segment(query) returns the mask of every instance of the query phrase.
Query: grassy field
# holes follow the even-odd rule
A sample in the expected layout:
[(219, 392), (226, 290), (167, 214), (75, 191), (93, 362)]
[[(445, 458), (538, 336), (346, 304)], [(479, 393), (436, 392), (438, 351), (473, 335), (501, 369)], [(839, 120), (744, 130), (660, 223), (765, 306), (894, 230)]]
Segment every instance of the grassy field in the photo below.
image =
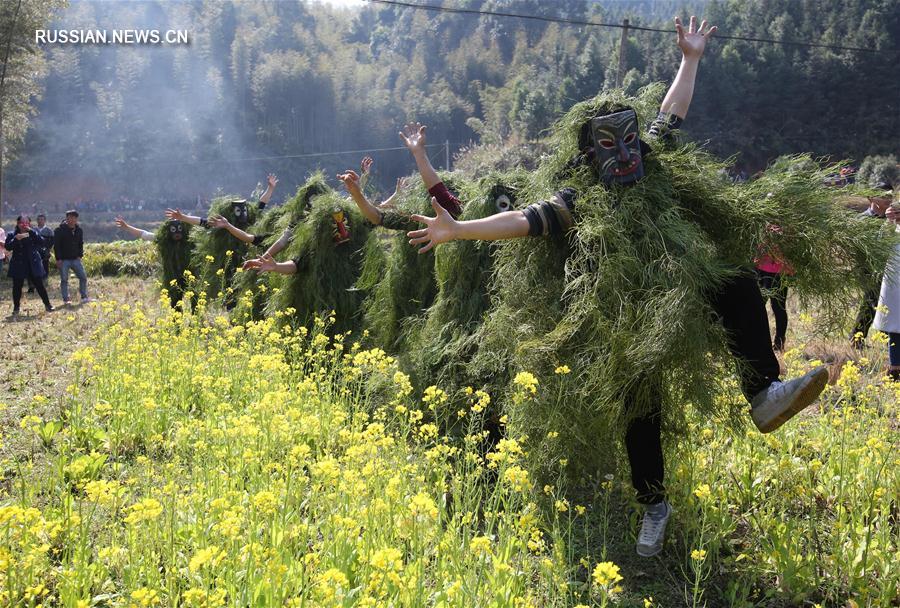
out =
[[(0, 320), (4, 347), (0, 389), (3, 475), (0, 500), (0, 606), (700, 606), (897, 606), (900, 577), (897, 562), (900, 479), (897, 414), (900, 388), (881, 379), (886, 347), (875, 336), (866, 352), (854, 353), (837, 341), (813, 338), (812, 319), (794, 310), (784, 366), (794, 376), (823, 360), (836, 363), (833, 382), (817, 406), (771, 436), (693, 419), (689, 438), (667, 444), (668, 488), (675, 510), (663, 554), (646, 560), (633, 555), (640, 512), (633, 503), (626, 462), (618, 463), (614, 474), (584, 487), (534, 486), (524, 464), (528, 438), (509, 437), (485, 455), (479, 420), (490, 396), (475, 391), (461, 397), (469, 434), (456, 440), (440, 436), (429, 412), (449, 396), (436, 386), (417, 396), (397, 364), (383, 353), (272, 320), (240, 326), (214, 314), (184, 316), (159, 308), (149, 281), (104, 278), (90, 281), (98, 302), (45, 315), (35, 297), (28, 300), (22, 320)], [(533, 379), (523, 374), (518, 399), (530, 398)], [(0, 306), (9, 308), (9, 281), (0, 281)]]

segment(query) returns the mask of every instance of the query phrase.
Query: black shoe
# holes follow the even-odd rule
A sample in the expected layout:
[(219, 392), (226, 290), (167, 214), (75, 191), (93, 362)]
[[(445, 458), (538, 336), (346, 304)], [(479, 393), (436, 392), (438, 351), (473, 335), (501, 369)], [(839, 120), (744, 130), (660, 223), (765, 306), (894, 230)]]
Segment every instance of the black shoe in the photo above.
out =
[(26, 293), (30, 294), (35, 293), (35, 289), (33, 288), (29, 288)]
[(54, 306), (50, 305), (49, 305), (45, 307), (46, 312), (53, 312), (56, 310)]

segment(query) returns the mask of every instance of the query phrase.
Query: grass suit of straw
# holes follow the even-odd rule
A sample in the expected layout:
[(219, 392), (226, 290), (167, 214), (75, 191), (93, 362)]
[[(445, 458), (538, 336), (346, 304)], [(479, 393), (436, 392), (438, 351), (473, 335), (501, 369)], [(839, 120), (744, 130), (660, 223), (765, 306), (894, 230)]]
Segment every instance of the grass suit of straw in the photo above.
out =
[[(527, 447), (537, 473), (555, 478), (563, 460), (566, 472), (578, 479), (602, 469), (609, 460), (603, 449), (613, 428), (623, 428), (632, 481), (640, 501), (647, 506), (637, 548), (644, 557), (658, 553), (671, 509), (665, 501), (662, 426), (680, 431), (688, 403), (704, 415), (729, 417), (747, 405), (734, 397), (733, 378), (726, 370), (736, 369), (743, 395), (751, 403), (754, 422), (765, 432), (773, 430), (816, 398), (828, 378), (823, 367), (795, 380), (781, 383), (762, 298), (748, 265), (776, 222), (786, 237), (776, 245), (795, 270), (794, 289), (803, 297), (824, 303), (826, 320), (846, 305), (840, 298), (852, 292), (854, 259), (880, 263), (887, 254), (876, 233), (833, 201), (816, 172), (772, 173), (745, 189), (734, 188), (719, 177), (723, 165), (694, 145), (679, 145), (673, 136), (687, 112), (700, 56), (711, 31), (696, 30), (693, 17), (689, 33), (677, 22), (679, 44), (684, 55), (678, 74), (661, 105), (656, 104), (661, 87), (646, 88), (635, 100), (613, 90), (574, 107), (554, 126), (553, 156), (541, 165), (532, 185), (533, 204), (524, 209), (470, 222), (456, 222), (436, 208), (437, 218), (418, 218), (427, 228), (409, 233), (413, 244), (433, 245), (455, 239), (515, 239), (501, 245), (496, 263), (497, 307), (480, 331), (483, 348), (478, 354), (536, 374), (538, 387), (525, 379), (508, 404), (511, 434), (528, 437)], [(645, 136), (638, 125), (651, 125)]]
[(269, 315), (290, 309), (293, 313), (291, 319), (300, 325), (311, 326), (317, 316), (325, 318), (334, 312), (334, 321), (329, 330), (333, 334), (357, 329), (360, 323), (360, 309), (364, 293), (355, 287), (362, 272), (364, 253), (370, 245), (371, 226), (366, 223), (352, 202), (332, 192), (312, 198), (312, 205), (308, 215), (296, 228), (293, 240), (285, 251), (285, 256), (296, 264), (296, 272), (283, 278), (280, 290), (269, 299), (266, 310)]
[(192, 270), (192, 256), (194, 244), (190, 237), (191, 225), (177, 220), (167, 220), (161, 224), (154, 234), (154, 241), (161, 262), (160, 271), (162, 286), (168, 292), (170, 303), (173, 307), (180, 301), (188, 287), (188, 282), (185, 272)]
[[(239, 240), (223, 229), (211, 229), (193, 230), (195, 264), (199, 271), (199, 285), (204, 287), (210, 299), (222, 298), (227, 308), (232, 308), (236, 302), (232, 281), (235, 271), (239, 267), (249, 251), (249, 245)], [(214, 199), (210, 209), (210, 215), (221, 215), (233, 225), (244, 230), (257, 221), (262, 212), (255, 204), (235, 196), (222, 196)]]
[[(472, 375), (469, 363), (477, 348), (477, 331), (491, 305), (489, 289), (492, 278), (496, 245), (482, 241), (456, 241), (436, 250), (434, 257), (437, 291), (433, 303), (417, 324), (414, 337), (411, 342), (413, 377), (422, 388), (433, 383), (456, 396), (458, 390), (470, 386), (483, 389), (492, 378)], [(515, 208), (528, 182), (528, 174), (518, 169), (504, 173), (493, 172), (470, 184), (466, 184), (459, 196), (466, 202), (459, 219), (466, 220), (483, 218)], [(453, 427), (458, 420), (459, 401), (452, 398), (446, 404), (446, 412), (435, 413), (448, 429)]]
[[(385, 259), (382, 252), (372, 249), (369, 253), (381, 262), (367, 261), (367, 267), (373, 269), (380, 263), (380, 272), (367, 272), (359, 286), (370, 293), (365, 302), (364, 322), (372, 343), (393, 354), (406, 353), (411, 321), (422, 314), (433, 302), (438, 289), (435, 277), (435, 264), (433, 256), (419, 256), (407, 243), (406, 232), (418, 226), (410, 218), (411, 214), (422, 213), (430, 209), (430, 196), (419, 176), (409, 179), (410, 186), (394, 197), (394, 207), (383, 212), (381, 226), (391, 231), (390, 246)], [(444, 173), (440, 176), (448, 191), (459, 192), (465, 183), (460, 176)]]
[[(316, 197), (331, 192), (323, 173), (317, 172), (309, 177), (305, 183), (298, 188), (295, 194), (282, 205), (267, 210), (248, 231), (259, 236), (261, 241), (259, 248), (263, 251), (273, 251), (273, 247), (280, 252), (288, 246), (298, 225), (304, 221), (312, 205), (312, 200)], [(234, 279), (233, 289), (238, 299), (238, 305), (233, 312), (237, 320), (258, 320), (262, 318), (272, 291), (281, 287), (283, 280), (276, 274), (261, 273), (251, 270), (237, 273)]]

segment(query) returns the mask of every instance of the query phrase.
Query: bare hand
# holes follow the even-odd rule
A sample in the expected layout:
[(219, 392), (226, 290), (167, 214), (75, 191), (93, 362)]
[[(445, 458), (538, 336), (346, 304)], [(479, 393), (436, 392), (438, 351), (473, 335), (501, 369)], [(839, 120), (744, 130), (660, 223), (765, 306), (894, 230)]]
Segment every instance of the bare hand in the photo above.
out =
[(270, 190), (274, 190), (279, 180), (275, 174), (270, 173), (267, 177), (267, 185)]
[(123, 216), (120, 215), (115, 217), (115, 223), (118, 228), (126, 228), (128, 225)]
[(362, 159), (360, 167), (361, 169), (361, 174), (365, 175), (369, 174), (372, 164), (373, 166), (374, 160), (369, 156), (367, 156)]
[(686, 33), (679, 17), (675, 17), (675, 24), (677, 35), (677, 44), (682, 51), (685, 58), (692, 58), (699, 59), (704, 52), (707, 41), (717, 30), (717, 26), (713, 26), (704, 32), (708, 22), (704, 20), (700, 23), (699, 30), (696, 26), (696, 16), (691, 16), (688, 30)]
[(900, 209), (892, 205), (886, 210), (885, 215), (888, 220), (896, 223), (900, 222)]
[(432, 197), (432, 207), (436, 214), (435, 218), (415, 214), (409, 219), (427, 225), (422, 229), (408, 232), (406, 236), (410, 237), (409, 243), (414, 246), (425, 243), (424, 247), (419, 248), (418, 253), (423, 254), (430, 250), (436, 245), (454, 240), (457, 230), (458, 222), (452, 218), (449, 212), (439, 205), (435, 197)]
[(214, 215), (209, 218), (209, 225), (216, 228), (226, 228), (231, 224), (227, 219), (220, 215)]
[(341, 181), (348, 192), (352, 194), (360, 191), (360, 178), (355, 171), (349, 169), (342, 173), (337, 175), (337, 178)]
[(29, 238), (30, 234), (29, 232), (21, 232), (23, 233), (18, 233), (14, 236), (15, 240), (22, 240), (26, 238)]
[(276, 266), (275, 260), (269, 254), (265, 254), (258, 258), (247, 260), (243, 265), (244, 270), (256, 270), (260, 272), (267, 272), (274, 271)]
[(424, 153), (426, 144), (426, 126), (417, 122), (406, 124), (400, 134), (401, 138), (411, 153), (415, 154)]
[(390, 209), (395, 208), (394, 199), (401, 195), (402, 190), (406, 188), (408, 181), (406, 177), (401, 177), (397, 179), (394, 193), (378, 205), (379, 208), (386, 209)]
[(170, 208), (165, 210), (164, 214), (166, 218), (172, 220), (183, 221), (185, 217), (180, 209), (172, 209)]

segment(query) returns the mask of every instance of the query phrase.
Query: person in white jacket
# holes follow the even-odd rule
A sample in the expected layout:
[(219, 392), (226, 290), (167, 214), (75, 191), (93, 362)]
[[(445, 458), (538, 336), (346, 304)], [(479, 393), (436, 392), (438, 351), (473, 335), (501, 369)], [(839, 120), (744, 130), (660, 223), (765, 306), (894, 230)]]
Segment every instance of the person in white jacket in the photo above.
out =
[[(888, 376), (895, 382), (900, 382), (900, 243), (895, 248), (895, 252), (884, 274), (881, 287), (879, 299), (873, 326), (888, 335), (889, 361)], [(887, 220), (897, 224), (900, 220), (900, 205), (896, 201), (886, 212)], [(896, 229), (900, 232), (900, 224)]]

